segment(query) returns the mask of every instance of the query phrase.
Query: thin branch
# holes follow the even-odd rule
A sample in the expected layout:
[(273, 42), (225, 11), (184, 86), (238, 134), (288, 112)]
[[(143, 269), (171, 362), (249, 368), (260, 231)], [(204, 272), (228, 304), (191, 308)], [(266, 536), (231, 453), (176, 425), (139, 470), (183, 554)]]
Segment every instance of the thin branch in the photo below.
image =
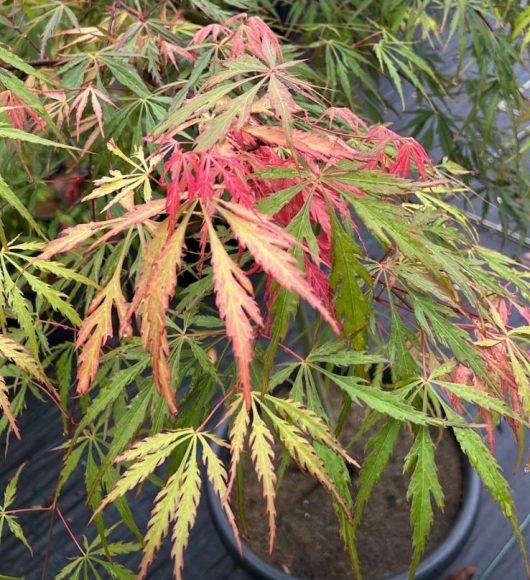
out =
[[(26, 65), (27, 64), (35, 68), (40, 67), (48, 67), (46, 66), (52, 67), (62, 65), (70, 61), (72, 59), (67, 57), (59, 59), (52, 59), (46, 58), (26, 61)], [(11, 65), (6, 63), (2, 67), (9, 70), (19, 70)]]

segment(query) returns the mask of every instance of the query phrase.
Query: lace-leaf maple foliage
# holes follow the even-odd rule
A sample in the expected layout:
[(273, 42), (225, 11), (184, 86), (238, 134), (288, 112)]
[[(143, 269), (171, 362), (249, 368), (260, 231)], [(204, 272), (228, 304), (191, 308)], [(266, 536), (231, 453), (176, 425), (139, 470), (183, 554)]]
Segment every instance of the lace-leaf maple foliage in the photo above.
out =
[[(414, 437), (404, 467), (411, 475), (409, 490), (414, 549), (411, 577), (422, 556), (436, 505), (444, 505), (436, 470), (436, 445), (431, 428), (450, 429), (510, 521), (525, 551), (508, 485), (492, 453), (495, 423), (508, 420), (521, 446), (520, 426), (527, 424), (530, 401), (528, 387), (528, 273), (507, 257), (481, 247), (464, 214), (445, 200), (462, 188), (439, 172), (417, 141), (399, 136), (384, 126), (369, 126), (348, 109), (328, 107), (317, 88), (300, 79), (276, 35), (259, 17), (243, 15), (199, 28), (163, 2), (142, 13), (122, 2), (92, 16), (80, 34), (70, 12), (42, 12), (41, 51), (52, 61), (34, 76), (12, 55), (2, 61), (18, 70), (44, 104), (37, 106), (16, 83), (14, 97), (24, 101), (19, 110), (5, 109), (6, 124), (37, 130), (37, 137), (57, 133), (57, 142), (72, 146), (76, 165), (90, 162), (94, 188), (88, 191), (69, 190), (69, 216), (43, 233), (53, 241), (4, 246), (0, 259), (5, 272), (15, 269), (41, 297), (40, 321), (51, 307), (77, 327), (74, 338), (50, 350), (38, 342), (47, 322), (33, 335), (30, 311), (23, 315), (17, 291), (6, 285), (8, 313), (19, 311), (18, 344), (0, 336), (0, 356), (15, 362), (34, 381), (46, 383), (42, 368), (56, 367), (47, 385), (70, 424), (56, 500), (84, 457), (87, 495), (103, 545), (114, 529), (104, 508), (112, 502), (125, 526), (144, 546), (139, 576), (144, 578), (165, 536), (171, 533), (176, 577), (181, 578), (189, 530), (195, 521), (202, 485), (199, 470), (201, 463), (238, 534), (231, 503), (243, 455), (248, 454), (263, 488), (272, 551), (275, 539), (277, 486), (287, 457), (330, 492), (356, 576), (363, 573), (355, 548), (355, 535), (366, 502), (389, 462), (399, 430), (408, 428)], [(357, 464), (339, 440), (346, 416), (366, 409), (368, 425), (376, 426), (361, 467), (358, 490), (352, 495), (347, 464)], [(159, 486), (146, 534), (139, 532), (127, 492), (149, 480)], [(15, 434), (23, 399), (9, 400), (15, 390), (8, 381), (0, 386), (0, 405)], [(327, 389), (340, 391), (344, 402), (337, 422), (327, 404)], [(230, 425), (226, 442), (212, 432), (212, 419), (220, 414)], [(214, 454), (216, 446), (228, 446), (232, 460), (226, 466)], [(382, 386), (379, 372), (384, 367), (392, 368), (392, 384)], [(16, 183), (27, 212), (34, 200)], [(55, 148), (47, 164), (67, 157)], [(302, 340), (292, 340), (301, 323), (305, 329)], [(277, 386), (289, 386), (288, 399), (278, 393)], [(286, 451), (278, 458), (277, 444)]]
[(401, 0), (348, 0), (338, 3), (333, 0), (287, 0), (273, 10), (268, 0), (256, 4), (265, 11), (271, 25), (285, 32), (292, 54), (305, 56), (307, 66), (299, 67), (305, 79), (320, 83), (326, 90), (326, 95), (335, 105), (346, 104), (375, 122), (391, 118), (399, 121), (402, 133), (419, 139), (435, 158), (481, 194), (473, 200), (473, 208), (484, 217), (498, 216), (505, 234), (515, 231), (527, 236), (530, 211), (528, 191), (528, 76), (530, 33), (530, 9), (525, 1), (485, 2), (481, 0), (425, 0), (421, 2), (405, 2)]

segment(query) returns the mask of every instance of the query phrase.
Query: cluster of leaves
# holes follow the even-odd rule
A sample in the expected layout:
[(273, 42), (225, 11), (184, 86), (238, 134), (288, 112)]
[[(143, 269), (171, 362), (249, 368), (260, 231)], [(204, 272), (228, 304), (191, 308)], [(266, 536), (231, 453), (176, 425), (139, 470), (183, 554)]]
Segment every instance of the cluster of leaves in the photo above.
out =
[[(477, 428), (483, 425), (493, 447), (493, 426), (502, 418), (510, 423), (523, 446), (519, 426), (527, 424), (530, 407), (528, 348), (530, 319), (528, 274), (509, 258), (481, 247), (464, 213), (442, 198), (462, 188), (439, 173), (420, 144), (381, 125), (369, 126), (348, 108), (329, 106), (315, 86), (298, 74), (303, 67), (260, 17), (238, 14), (224, 21), (231, 6), (195, 0), (191, 16), (166, 3), (100, 2), (97, 6), (31, 1), (0, 11), (7, 46), (0, 47), (4, 107), (0, 110), (2, 216), (1, 241), (0, 428), (19, 434), (17, 422), (28, 392), (44, 389), (62, 411), (69, 439), (63, 444), (64, 459), (53, 506), (69, 480), (84, 465), (87, 495), (98, 535), (61, 574), (91, 577), (116, 565), (112, 557), (133, 549), (134, 543), (108, 542), (112, 529), (101, 510), (111, 502), (131, 534), (144, 544), (140, 576), (144, 576), (171, 525), (176, 578), (181, 576), (185, 548), (201, 494), (201, 463), (237, 534), (230, 502), (243, 456), (248, 453), (262, 485), (273, 548), (276, 522), (275, 496), (287, 461), (293, 461), (330, 492), (356, 576), (362, 576), (354, 539), (365, 504), (388, 463), (400, 430), (409, 429), (415, 437), (403, 468), (411, 474), (409, 491), (414, 547), (411, 578), (422, 555), (433, 519), (433, 504), (444, 505), (437, 475), (432, 427), (450, 428), (521, 539), (507, 482)], [(367, 425), (377, 428), (368, 445), (356, 495), (352, 498), (347, 465), (355, 462), (337, 439), (346, 416), (367, 409)], [(127, 492), (150, 481), (159, 487), (146, 536), (138, 529)], [(344, 401), (337, 424), (326, 404), (328, 388), (342, 392)], [(226, 441), (211, 431), (211, 421), (222, 408), (230, 429)], [(55, 326), (74, 328), (72, 336), (51, 348), (46, 337)], [(391, 366), (393, 381), (385, 386), (367, 371), (374, 365)], [(306, 341), (292, 341), (289, 330), (304, 320)], [(222, 464), (215, 448), (229, 445), (231, 465)], [(38, 210), (53, 201), (54, 218), (44, 220)], [(387, 32), (388, 47), (377, 50), (385, 63), (394, 37)], [(289, 386), (289, 398), (275, 394), (277, 385)], [(275, 443), (285, 450), (277, 462)]]
[[(300, 70), (306, 77), (328, 87), (328, 97), (336, 104), (345, 104), (380, 121), (400, 100), (403, 108), (396, 113), (408, 120), (402, 131), (421, 140), (437, 161), (448, 159), (447, 169), (458, 172), (465, 181), (483, 195), (482, 213), (485, 217), (493, 207), (498, 208), (505, 232), (516, 230), (526, 236), (530, 210), (530, 199), (528, 195), (529, 138), (528, 79), (524, 72), (529, 66), (530, 9), (525, 2), (438, 0), (411, 2), (400, 0), (348, 0), (339, 3), (332, 0), (285, 0), (279, 12), (271, 11), (268, 17), (287, 35), (295, 50), (308, 58), (307, 66)], [(259, 5), (268, 8), (270, 2), (257, 0)]]

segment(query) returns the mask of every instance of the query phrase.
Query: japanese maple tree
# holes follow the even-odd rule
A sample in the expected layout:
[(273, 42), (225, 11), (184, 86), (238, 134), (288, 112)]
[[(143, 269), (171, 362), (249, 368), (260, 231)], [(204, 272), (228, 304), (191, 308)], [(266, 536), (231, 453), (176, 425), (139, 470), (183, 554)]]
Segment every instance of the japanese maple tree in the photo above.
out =
[[(270, 530), (270, 549), (274, 549), (278, 460), (275, 444), (331, 493), (356, 576), (363, 570), (355, 549), (355, 535), (366, 502), (389, 461), (400, 430), (409, 428), (414, 438), (403, 468), (411, 474), (409, 490), (414, 549), (411, 578), (420, 560), (433, 520), (433, 504), (443, 506), (432, 428), (450, 429), (508, 519), (525, 551), (509, 488), (493, 455), (495, 424), (506, 419), (519, 442), (530, 411), (528, 345), (530, 320), (528, 272), (511, 259), (481, 246), (465, 215), (449, 201), (463, 186), (433, 165), (421, 144), (382, 125), (369, 126), (349, 109), (328, 106), (319, 89), (300, 78), (301, 61), (289, 59), (275, 33), (257, 16), (225, 14), (224, 10), (203, 0), (195, 6), (216, 24), (194, 25), (169, 3), (105, 3), (92, 13), (57, 2), (49, 9), (34, 1), (3, 18), (16, 24), (32, 42), (0, 47), (3, 149), (16, 152), (19, 174), (1, 168), (0, 197), (20, 218), (2, 226), (0, 333), (2, 429), (21, 435), (17, 422), (27, 389), (44, 388), (63, 411), (68, 438), (54, 506), (70, 476), (85, 456), (87, 493), (102, 543), (114, 528), (105, 524), (103, 508), (113, 502), (130, 533), (144, 541), (139, 576), (144, 578), (165, 536), (171, 533), (176, 577), (181, 577), (189, 531), (195, 520), (201, 492), (201, 463), (238, 535), (230, 497), (242, 455), (248, 452), (261, 483)], [(377, 426), (361, 468), (357, 494), (350, 495), (348, 464), (359, 465), (339, 440), (345, 416), (367, 411), (367, 424)], [(138, 530), (125, 494), (155, 475), (160, 486), (145, 535)], [(33, 215), (38, 196), (52, 195), (59, 177), (75, 184), (55, 219), (42, 225)], [(75, 328), (72, 338), (50, 348), (46, 335), (58, 324)], [(326, 406), (326, 388), (344, 394), (338, 423)], [(94, 543), (95, 565), (111, 570), (115, 563)], [(215, 451), (216, 446), (230, 447), (231, 463), (225, 466)], [(375, 367), (391, 369), (392, 382), (383, 386)], [(219, 420), (230, 423), (227, 441), (214, 430)], [(39, 296), (34, 305), (21, 292), (27, 284)], [(76, 560), (62, 571), (65, 578), (81, 565)], [(28, 157), (34, 147), (46, 147), (47, 155)], [(276, 393), (279, 384), (289, 385), (288, 398)], [(303, 327), (304, 340), (294, 340), (292, 331)], [(25, 172), (33, 175), (33, 187), (24, 184)]]

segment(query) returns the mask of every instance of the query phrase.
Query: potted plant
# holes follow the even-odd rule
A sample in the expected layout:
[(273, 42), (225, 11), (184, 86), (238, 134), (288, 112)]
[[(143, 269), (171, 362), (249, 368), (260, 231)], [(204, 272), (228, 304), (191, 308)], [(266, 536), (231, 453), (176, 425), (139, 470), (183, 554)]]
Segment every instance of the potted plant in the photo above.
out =
[[(175, 575), (181, 578), (185, 550), (203, 487), (201, 467), (236, 536), (245, 519), (232, 498), (245, 496), (245, 456), (259, 480), (273, 550), (277, 516), (275, 500), (290, 464), (311, 476), (329, 495), (355, 576), (362, 574), (355, 541), (363, 509), (392, 456), (400, 433), (409, 441), (405, 457), (413, 548), (409, 573), (412, 578), (420, 562), (432, 524), (434, 505), (444, 506), (436, 465), (439, 432), (451, 434), (511, 523), (525, 553), (509, 488), (492, 453), (495, 424), (507, 420), (517, 435), (528, 419), (528, 328), (515, 317), (527, 318), (528, 276), (513, 260), (481, 247), (464, 214), (444, 198), (459, 193), (462, 186), (435, 168), (420, 144), (381, 125), (369, 126), (349, 109), (328, 107), (316, 88), (296, 75), (298, 62), (285, 59), (279, 39), (260, 17), (238, 14), (220, 24), (194, 25), (169, 4), (154, 3), (143, 9), (115, 1), (85, 13), (60, 4), (50, 12), (35, 3), (8, 16), (31, 42), (0, 50), (6, 71), (0, 81), (11, 88), (1, 135), (16, 140), (19, 163), (11, 170), (14, 184), (27, 163), (39, 179), (48, 174), (49, 159), (27, 155), (31, 145), (52, 147), (54, 165), (68, 157), (86, 161), (95, 184), (77, 203), (76, 220), (50, 241), (38, 242), (28, 230), (23, 240), (2, 239), (7, 284), (4, 311), (17, 319), (19, 328), (3, 325), (0, 346), (5, 377), (17, 377), (2, 384), (0, 404), (14, 434), (27, 389), (45, 386), (65, 416), (64, 465), (50, 510), (54, 510), (65, 484), (84, 459), (87, 495), (103, 546), (112, 532), (103, 508), (113, 503), (129, 531), (144, 542), (139, 577), (144, 577), (165, 536), (171, 533)], [(147, 532), (138, 531), (127, 493), (149, 483), (158, 488)], [(60, 310), (77, 329), (75, 338), (49, 350), (44, 340), (48, 307)], [(21, 200), (31, 188), (17, 197), (6, 183), (0, 194), (39, 234), (39, 226)], [(38, 311), (20, 309), (19, 287), (26, 279), (40, 296)], [(368, 453), (360, 465), (345, 438), (368, 432)], [(118, 563), (99, 554), (91, 564), (116, 574)], [(63, 578), (85, 562), (87, 555), (64, 568)], [(225, 16), (216, 6), (201, 2), (211, 17)], [(28, 58), (37, 39), (42, 52), (47, 58)], [(14, 111), (25, 113), (25, 126), (15, 127)], [(229, 426), (226, 437), (214, 429), (218, 420)], [(226, 464), (218, 448), (230, 450)], [(353, 496), (350, 478), (359, 477)], [(75, 372), (75, 394), (68, 391)]]

